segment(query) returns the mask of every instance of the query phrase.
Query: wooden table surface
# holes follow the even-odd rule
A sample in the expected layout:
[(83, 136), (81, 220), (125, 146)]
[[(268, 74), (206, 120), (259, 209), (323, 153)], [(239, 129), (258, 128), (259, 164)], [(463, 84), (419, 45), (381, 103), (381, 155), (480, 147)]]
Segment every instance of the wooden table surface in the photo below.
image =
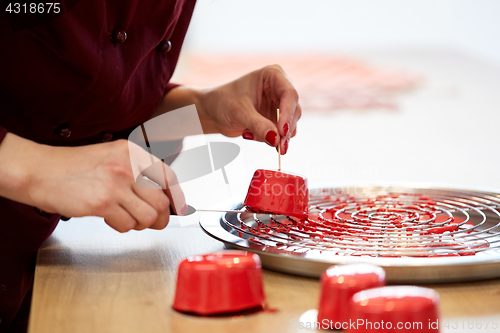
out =
[[(391, 112), (380, 110), (363, 112), (305, 113), (300, 125), (299, 135), (292, 142), (289, 153), (283, 160), (285, 170), (306, 174), (312, 183), (358, 184), (367, 182), (433, 184), (460, 187), (500, 189), (498, 142), (500, 117), (500, 69), (455, 52), (389, 52), (371, 53), (366, 58), (381, 64), (393, 64), (411, 69), (427, 78), (425, 83), (419, 90), (400, 98), (401, 110)], [(296, 332), (295, 325), (303, 313), (318, 306), (319, 280), (264, 270), (264, 287), (269, 306), (279, 310), (275, 313), (261, 313), (234, 317), (202, 318), (177, 313), (171, 309), (178, 263), (188, 255), (201, 254), (223, 249), (222, 244), (206, 235), (197, 225), (199, 213), (189, 217), (173, 218), (169, 226), (161, 231), (149, 230), (119, 234), (108, 227), (100, 218), (90, 217), (61, 222), (55, 232), (39, 251), (29, 329), (29, 333), (91, 332)], [(500, 279), (476, 282), (431, 285), (441, 296), (441, 327), (443, 332), (500, 332)], [(224, 187), (221, 172), (184, 184), (188, 202), (198, 208), (207, 208), (214, 203), (230, 198), (240, 201), (253, 171), (258, 168), (276, 168), (276, 153), (256, 143), (234, 139), (241, 147), (240, 157), (226, 171), (233, 186)], [(402, 156), (417, 157), (418, 163), (398, 163)], [(304, 152), (316, 159), (304, 159)], [(354, 126), (358, 135), (352, 136)], [(447, 320), (450, 327), (443, 327)], [(417, 156), (414, 152), (426, 152)]]

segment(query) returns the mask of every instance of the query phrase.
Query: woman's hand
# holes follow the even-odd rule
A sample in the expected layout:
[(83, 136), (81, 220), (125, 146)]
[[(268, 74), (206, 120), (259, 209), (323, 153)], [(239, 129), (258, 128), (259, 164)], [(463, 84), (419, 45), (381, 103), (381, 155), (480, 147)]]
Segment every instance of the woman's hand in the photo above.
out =
[(171, 169), (162, 163), (158, 173), (150, 170), (146, 176), (156, 182), (154, 183), (139, 176), (137, 185), (134, 176), (142, 172), (151, 165), (151, 156), (141, 148), (125, 140), (80, 147), (54, 147), (37, 144), (9, 133), (0, 146), (0, 173), (8, 173), (12, 170), (17, 170), (10, 180), (0, 184), (0, 195), (38, 208), (44, 211), (73, 217), (88, 216), (102, 216), (108, 225), (121, 233), (132, 229), (139, 230), (147, 228), (162, 229), (168, 225), (170, 214), (170, 206), (174, 207), (174, 211), (180, 215), (184, 213), (185, 206), (184, 195), (178, 184), (164, 187), (166, 175), (168, 184), (176, 184), (175, 175)]
[[(179, 87), (174, 89), (165, 96), (157, 112), (153, 117), (166, 111), (171, 110), (195, 103), (198, 111), (203, 129), (205, 133), (221, 133), (230, 137), (235, 137), (241, 135), (246, 139), (251, 139), (264, 142), (276, 148), (280, 137), (281, 151), (282, 155), (287, 152), (290, 138), (296, 135), (297, 122), (301, 116), (301, 109), (298, 98), (298, 94), (293, 85), (280, 66), (272, 65), (252, 72), (236, 80), (214, 88), (199, 90), (187, 87)], [(276, 120), (278, 107), (280, 111), (279, 123)]]

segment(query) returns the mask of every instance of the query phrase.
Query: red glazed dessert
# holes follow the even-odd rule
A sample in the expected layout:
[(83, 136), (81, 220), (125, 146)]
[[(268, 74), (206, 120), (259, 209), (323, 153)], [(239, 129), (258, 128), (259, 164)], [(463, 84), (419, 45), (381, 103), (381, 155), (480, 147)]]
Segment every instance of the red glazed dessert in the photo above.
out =
[(349, 321), (349, 306), (352, 296), (356, 293), (365, 289), (385, 286), (385, 272), (381, 267), (367, 264), (352, 264), (350, 265), (343, 265), (333, 266), (327, 269), (321, 276), (321, 291), (320, 302), (317, 321), (320, 323), (322, 328), (337, 329), (345, 329)]
[(258, 169), (254, 173), (244, 204), (246, 206), (253, 211), (260, 212), (267, 212), (282, 215), (288, 215), (303, 218), (308, 215), (308, 199), (309, 195), (306, 178), (302, 176), (277, 171)]
[(262, 306), (265, 299), (263, 290), (261, 262), (258, 255), (243, 251), (224, 251), (211, 254), (188, 257), (180, 263), (178, 270), (177, 285), (173, 307), (176, 311), (193, 313), (201, 315), (210, 315), (237, 312)]
[(346, 332), (361, 332), (365, 333), (378, 332), (412, 332), (417, 333), (439, 332), (438, 321), (438, 311), (439, 297), (438, 293), (431, 289), (412, 286), (392, 286), (365, 290), (354, 295), (351, 301), (351, 311), (350, 316), (351, 320), (361, 324), (351, 328)]

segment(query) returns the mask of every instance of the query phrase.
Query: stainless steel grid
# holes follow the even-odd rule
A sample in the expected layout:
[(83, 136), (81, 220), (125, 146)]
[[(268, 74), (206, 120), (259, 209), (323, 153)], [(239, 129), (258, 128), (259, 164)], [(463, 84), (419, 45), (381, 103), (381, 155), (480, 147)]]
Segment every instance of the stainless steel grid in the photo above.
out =
[[(242, 204), (233, 205), (230, 209), (238, 209), (242, 212), (219, 214), (214, 226), (214, 215), (207, 215), (200, 223), (207, 233), (224, 242), (230, 247), (247, 249), (262, 254), (272, 254), (274, 264), (270, 268), (283, 267), (282, 263), (276, 264), (276, 260), (283, 257), (321, 263), (322, 268), (329, 263), (368, 262), (387, 266), (434, 266), (438, 263), (448, 265), (472, 264), (482, 262), (490, 264), (500, 259), (500, 194), (480, 191), (427, 188), (385, 187), (355, 187), (349, 188), (324, 188), (310, 191), (310, 219), (305, 219), (269, 214), (257, 214), (246, 211)], [(311, 271), (287, 267), (277, 269), (316, 277), (320, 268), (315, 266)], [(500, 275), (500, 267), (495, 275), (490, 268), (488, 274), (463, 279), (486, 278)], [(461, 277), (450, 278), (449, 274), (443, 274), (447, 276), (436, 280), (455, 280)], [(437, 278), (422, 279), (433, 282)], [(466, 275), (476, 276), (477, 272)], [(398, 275), (394, 280), (400, 280)]]

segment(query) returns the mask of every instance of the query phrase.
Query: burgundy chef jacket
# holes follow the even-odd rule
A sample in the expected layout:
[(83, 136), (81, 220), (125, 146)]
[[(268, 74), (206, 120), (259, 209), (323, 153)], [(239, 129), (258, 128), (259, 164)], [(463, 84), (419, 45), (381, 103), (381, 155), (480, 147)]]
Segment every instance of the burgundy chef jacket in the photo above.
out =
[[(10, 132), (40, 143), (62, 146), (74, 146), (126, 138), (132, 129), (149, 118), (164, 94), (175, 85), (169, 83), (194, 9), (195, 0), (173, 0), (151, 1), (129, 0), (66, 0), (61, 3), (61, 13), (49, 15), (5, 13), (3, 3), (0, 15), (0, 141)], [(50, 236), (60, 218), (58, 214), (47, 214), (35, 208), (0, 197), (0, 332), (26, 331), (36, 252), (41, 244)]]

